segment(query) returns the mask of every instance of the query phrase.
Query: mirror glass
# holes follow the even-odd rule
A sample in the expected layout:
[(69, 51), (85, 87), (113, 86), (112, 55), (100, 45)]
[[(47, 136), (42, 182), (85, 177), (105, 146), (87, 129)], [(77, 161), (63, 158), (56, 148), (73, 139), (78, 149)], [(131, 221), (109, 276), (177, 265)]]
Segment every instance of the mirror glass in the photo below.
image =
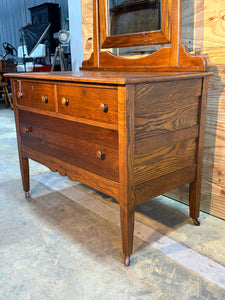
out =
[(108, 14), (110, 22), (109, 27), (109, 35), (111, 36), (123, 34), (128, 34), (161, 30), (161, 0), (106, 0), (108, 3)]

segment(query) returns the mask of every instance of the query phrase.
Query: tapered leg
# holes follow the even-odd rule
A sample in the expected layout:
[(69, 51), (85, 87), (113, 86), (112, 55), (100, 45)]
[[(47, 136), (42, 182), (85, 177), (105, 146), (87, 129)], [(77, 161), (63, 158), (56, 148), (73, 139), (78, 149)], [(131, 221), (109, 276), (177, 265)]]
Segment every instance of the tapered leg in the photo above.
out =
[(122, 237), (123, 252), (125, 256), (125, 260), (124, 262), (126, 266), (129, 266), (130, 262), (130, 255), (132, 254), (133, 246), (134, 225), (134, 206), (125, 205), (121, 202), (120, 209), (121, 231)]
[(203, 158), (204, 139), (205, 117), (207, 100), (208, 82), (208, 78), (204, 78), (203, 80), (202, 89), (202, 95), (200, 98), (200, 103), (199, 124), (199, 132), (198, 143), (196, 159), (197, 166), (196, 171), (196, 178), (194, 182), (190, 183), (189, 188), (189, 200), (190, 212), (190, 216), (193, 220), (195, 225), (199, 226), (200, 225), (200, 221), (198, 220), (200, 212), (201, 185), (202, 174)]
[(122, 236), (123, 252), (125, 256), (125, 260), (124, 262), (127, 267), (130, 263), (130, 255), (132, 254), (133, 246), (134, 222), (135, 195), (134, 190), (135, 183), (134, 182), (134, 113), (134, 85), (130, 85), (125, 89), (124, 87), (118, 88), (118, 113), (119, 135), (119, 167), (120, 189), (119, 198), (120, 208), (121, 230)]
[[(11, 83), (13, 96), (14, 104), (14, 111), (16, 124), (17, 140), (18, 150), (20, 166), (21, 176), (22, 180), (23, 188), (25, 192), (26, 197), (29, 197), (30, 184), (29, 171), (29, 162), (27, 157), (25, 157), (25, 156), (22, 149), (22, 145), (20, 129), (20, 125), (18, 112), (17, 99), (17, 88), (18, 90), (17, 84), (18, 84), (17, 80), (12, 80)], [(19, 92), (21, 95), (21, 83), (19, 80)]]
[(20, 157), (20, 167), (22, 180), (23, 188), (25, 192), (26, 197), (28, 198), (29, 196), (30, 185), (29, 170), (29, 163), (28, 158), (26, 158)]
[(189, 188), (189, 202), (190, 216), (192, 219), (195, 225), (199, 226), (200, 225), (200, 221), (198, 220), (200, 213), (200, 207), (201, 189), (201, 181), (200, 183), (197, 179), (195, 182), (190, 183)]

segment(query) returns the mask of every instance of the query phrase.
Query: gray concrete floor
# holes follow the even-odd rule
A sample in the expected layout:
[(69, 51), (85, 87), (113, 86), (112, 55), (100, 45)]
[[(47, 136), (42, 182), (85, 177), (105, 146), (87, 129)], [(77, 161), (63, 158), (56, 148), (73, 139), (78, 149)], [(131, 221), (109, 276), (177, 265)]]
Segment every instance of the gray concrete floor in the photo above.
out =
[(122, 263), (122, 254), (118, 204), (111, 198), (77, 182), (72, 182), (35, 162), (30, 162), (31, 178), (31, 199), (25, 199), (20, 177), (13, 111), (9, 108), (0, 107), (0, 114), (0, 236), (0, 300), (53, 299), (67, 300), (109, 299), (122, 300), (139, 299), (225, 299), (225, 221), (224, 221), (201, 212), (201, 227), (194, 227), (189, 220), (187, 206), (162, 196), (138, 206), (136, 212), (134, 250), (130, 267), (126, 268)]

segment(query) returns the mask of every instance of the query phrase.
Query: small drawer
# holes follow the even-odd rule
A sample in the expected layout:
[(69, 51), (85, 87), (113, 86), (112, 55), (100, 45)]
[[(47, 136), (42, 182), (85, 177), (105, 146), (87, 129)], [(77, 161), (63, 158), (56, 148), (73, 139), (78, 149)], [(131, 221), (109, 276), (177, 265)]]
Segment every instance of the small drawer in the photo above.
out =
[(94, 120), (113, 124), (117, 124), (118, 116), (118, 92), (116, 88), (94, 87), (78, 86), (62, 85), (57, 86), (58, 104), (58, 112), (64, 114), (72, 116)]
[(118, 131), (89, 125), (73, 121), (61, 119), (31, 112), (19, 110), (21, 144), (26, 146), (32, 149), (59, 160), (86, 170), (111, 180), (118, 182), (119, 178), (118, 147)]
[(56, 101), (55, 86), (52, 84), (47, 84), (34, 82), (22, 81), (17, 81), (17, 87), (16, 91), (17, 95), (17, 104), (30, 107), (48, 111), (56, 111)]

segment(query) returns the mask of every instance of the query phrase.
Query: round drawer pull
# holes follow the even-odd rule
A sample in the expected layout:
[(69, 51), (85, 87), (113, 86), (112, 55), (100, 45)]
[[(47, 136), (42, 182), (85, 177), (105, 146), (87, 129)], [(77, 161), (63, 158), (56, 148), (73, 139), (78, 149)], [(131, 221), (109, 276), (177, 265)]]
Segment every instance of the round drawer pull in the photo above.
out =
[(17, 97), (20, 98), (24, 97), (23, 96), (22, 92), (20, 91), (17, 92)]
[(48, 97), (46, 96), (42, 96), (42, 98), (41, 99), (43, 103), (48, 103)]
[(69, 104), (69, 100), (64, 97), (63, 97), (61, 101), (62, 105), (68, 106)]
[(32, 127), (26, 127), (28, 128), (23, 128), (23, 132), (26, 133), (32, 132)]
[(103, 103), (101, 103), (99, 108), (100, 108), (101, 111), (107, 113), (108, 111), (108, 105)]
[(102, 160), (106, 159), (105, 158), (105, 153), (104, 152), (99, 150), (98, 152), (97, 150), (97, 157)]

